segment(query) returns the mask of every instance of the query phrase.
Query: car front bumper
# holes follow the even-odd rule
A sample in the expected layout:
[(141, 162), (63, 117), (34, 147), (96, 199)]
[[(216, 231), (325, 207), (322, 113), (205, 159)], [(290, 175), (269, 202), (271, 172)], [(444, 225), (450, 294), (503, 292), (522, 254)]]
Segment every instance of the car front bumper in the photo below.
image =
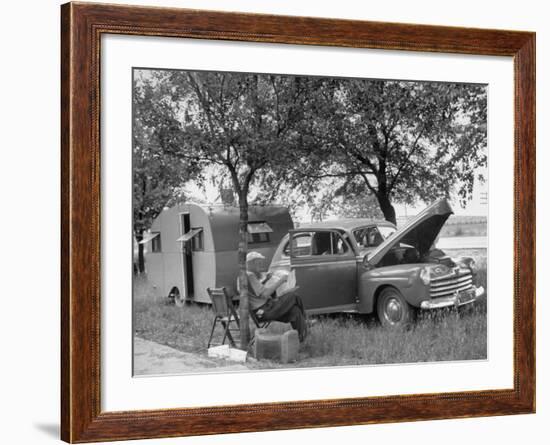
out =
[(453, 296), (447, 297), (435, 298), (428, 300), (421, 301), (420, 308), (424, 310), (429, 310), (455, 306), (453, 307), (458, 307), (475, 302), (478, 299), (485, 294), (485, 290), (482, 285), (478, 287), (458, 293), (457, 291)]

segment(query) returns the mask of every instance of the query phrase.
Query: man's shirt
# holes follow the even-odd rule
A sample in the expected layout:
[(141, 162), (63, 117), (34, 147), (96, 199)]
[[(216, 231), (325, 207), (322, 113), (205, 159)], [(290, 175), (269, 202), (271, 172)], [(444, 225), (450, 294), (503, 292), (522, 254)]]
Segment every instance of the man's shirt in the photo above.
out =
[(252, 272), (248, 271), (247, 270), (249, 303), (250, 309), (255, 310), (264, 305), (267, 301), (269, 297), (260, 297), (266, 286), (262, 283), (261, 278), (259, 278)]

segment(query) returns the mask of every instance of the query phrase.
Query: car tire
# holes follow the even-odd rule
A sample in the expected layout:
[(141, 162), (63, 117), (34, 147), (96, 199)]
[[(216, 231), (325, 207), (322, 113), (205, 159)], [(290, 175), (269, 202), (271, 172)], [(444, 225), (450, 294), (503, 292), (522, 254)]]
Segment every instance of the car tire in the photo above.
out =
[(385, 287), (380, 293), (377, 299), (377, 313), (380, 323), (385, 327), (392, 328), (409, 326), (414, 320), (415, 310), (405, 299), (399, 291), (399, 290), (393, 287)]

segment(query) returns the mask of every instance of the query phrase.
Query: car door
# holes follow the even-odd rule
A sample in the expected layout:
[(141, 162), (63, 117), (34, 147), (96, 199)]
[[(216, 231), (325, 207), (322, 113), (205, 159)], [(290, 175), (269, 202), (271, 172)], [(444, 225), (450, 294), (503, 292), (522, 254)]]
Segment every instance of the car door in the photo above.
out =
[(348, 240), (335, 230), (311, 230), (307, 231), (291, 231), (290, 254), (290, 264), (296, 278), (296, 284), (299, 288), (298, 293), (303, 300), (306, 310), (311, 313), (336, 312), (342, 310), (354, 309), (356, 304), (357, 286), (357, 263), (356, 256)]

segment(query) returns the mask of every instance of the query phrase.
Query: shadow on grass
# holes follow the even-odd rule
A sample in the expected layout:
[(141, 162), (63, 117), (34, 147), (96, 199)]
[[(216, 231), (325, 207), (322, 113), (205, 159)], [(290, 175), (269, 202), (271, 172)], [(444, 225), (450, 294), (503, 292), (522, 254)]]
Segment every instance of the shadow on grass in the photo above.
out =
[[(477, 304), (470, 307), (424, 312), (419, 315), (415, 324), (407, 329), (386, 329), (381, 326), (374, 315), (366, 315), (342, 313), (311, 317), (312, 322), (308, 339), (301, 345), (298, 363), (287, 365), (261, 361), (251, 363), (250, 368), (312, 367), (327, 366), (404, 363), (487, 359), (487, 331), (486, 298)], [(140, 337), (187, 352), (205, 354), (214, 315), (209, 306), (188, 305), (183, 307), (167, 304), (167, 299), (152, 297), (152, 290), (145, 279), (137, 279), (135, 283), (134, 314), (134, 333)], [(275, 322), (271, 324), (270, 329), (279, 332), (289, 329), (289, 325)], [(486, 280), (486, 275), (477, 278)]]

